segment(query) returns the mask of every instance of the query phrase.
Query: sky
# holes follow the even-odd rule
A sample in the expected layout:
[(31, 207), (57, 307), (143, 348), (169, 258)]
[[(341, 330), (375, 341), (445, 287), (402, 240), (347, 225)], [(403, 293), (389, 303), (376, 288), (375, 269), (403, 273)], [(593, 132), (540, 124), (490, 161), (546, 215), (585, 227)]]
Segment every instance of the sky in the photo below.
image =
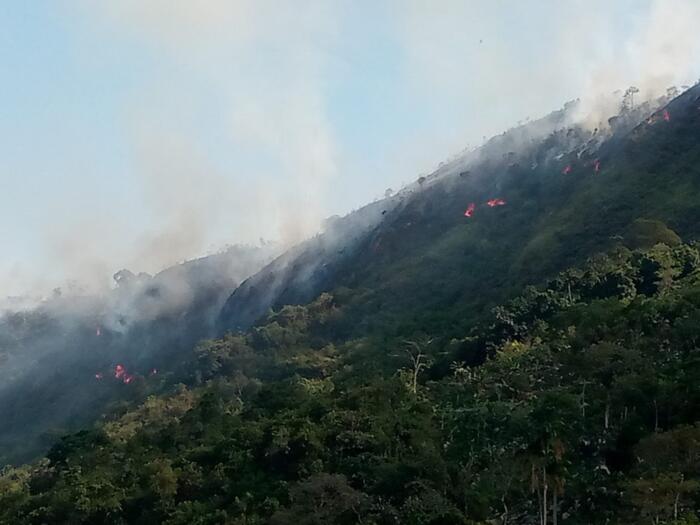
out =
[(537, 118), (579, 97), (594, 101), (600, 96), (635, 84), (650, 96), (669, 86), (695, 82), (700, 75), (700, 44), (694, 33), (700, 22), (700, 3), (696, 0), (433, 0), (277, 1), (257, 0), (58, 0), (51, 2), (4, 0), (0, 10), (0, 296), (47, 290), (70, 281), (87, 285), (106, 284), (120, 268), (149, 272), (238, 243), (258, 243), (261, 238), (291, 244), (316, 232), (323, 217), (348, 212), (434, 169), (440, 162), (528, 118)]

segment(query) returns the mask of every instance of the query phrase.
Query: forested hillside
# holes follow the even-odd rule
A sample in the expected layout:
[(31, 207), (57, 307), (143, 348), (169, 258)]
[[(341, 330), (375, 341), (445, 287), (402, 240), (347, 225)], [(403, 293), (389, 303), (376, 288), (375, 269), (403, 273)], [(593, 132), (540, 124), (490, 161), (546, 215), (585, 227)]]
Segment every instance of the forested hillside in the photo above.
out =
[[(399, 192), (328, 224), (324, 233), (288, 251), (241, 284), (227, 299), (217, 292), (216, 315), (205, 297), (156, 325), (143, 325), (139, 346), (113, 345), (109, 354), (87, 353), (51, 387), (56, 391), (79, 370), (84, 393), (93, 391), (103, 416), (96, 425), (58, 439), (42, 460), (5, 469), (0, 480), (0, 523), (339, 524), (558, 524), (697, 523), (700, 504), (700, 247), (700, 86), (637, 108), (628, 106), (601, 131), (569, 122), (571, 108), (498, 136), (474, 153), (460, 157)], [(218, 337), (190, 346), (197, 333), (199, 306)], [(10, 426), (13, 457), (22, 457), (22, 442)], [(156, 333), (174, 344), (148, 351)], [(118, 337), (107, 329), (92, 338)]]
[(674, 243), (637, 252), (621, 247), (562, 274), (493, 310), (483, 323), (451, 340), (414, 333), (388, 344), (374, 337), (342, 341), (333, 336), (352, 320), (352, 299), (324, 294), (308, 306), (286, 307), (249, 332), (199, 344), (192, 361), (193, 387), (182, 387), (168, 396), (154, 397), (105, 425), (63, 438), (42, 462), (5, 471), (0, 481), (0, 515), (3, 523), (281, 523), (405, 523), (409, 524), (526, 523), (550, 523), (696, 523), (700, 499), (700, 353), (700, 253), (696, 245)]
[[(213, 326), (223, 302), (240, 281), (266, 264), (275, 252), (275, 246), (248, 247), (236, 246), (219, 253), (171, 267), (153, 276), (122, 270), (115, 274), (116, 287), (107, 293), (99, 294), (57, 289), (53, 295), (34, 308), (0, 313), (0, 421), (0, 464), (28, 461), (44, 453), (61, 434), (90, 425), (115, 403), (141, 401), (147, 393), (159, 390), (167, 373), (177, 373), (182, 356), (187, 355), (198, 340), (216, 335)], [(105, 381), (117, 365), (124, 367), (130, 381), (129, 385)]]
[[(570, 120), (575, 104), (538, 121), (514, 129), (496, 137), (472, 154), (461, 157), (387, 200), (382, 209), (374, 205), (367, 213), (385, 212), (380, 223), (357, 240), (352, 234), (360, 229), (340, 228), (313, 242), (293, 258), (283, 257), (245, 282), (230, 297), (221, 314), (221, 330), (245, 329), (269, 309), (309, 302), (320, 293), (347, 288), (363, 295), (357, 302), (359, 322), (353, 329), (353, 335), (365, 334), (376, 326), (384, 334), (391, 328), (397, 335), (417, 329), (432, 333), (467, 329), (481, 312), (519, 292), (526, 284), (536, 283), (615, 245), (622, 239), (634, 244), (638, 219), (660, 220), (688, 241), (700, 238), (700, 85), (673, 99), (667, 97), (636, 109), (625, 108), (606, 132), (588, 129)], [(332, 245), (337, 252), (317, 248), (316, 244)]]

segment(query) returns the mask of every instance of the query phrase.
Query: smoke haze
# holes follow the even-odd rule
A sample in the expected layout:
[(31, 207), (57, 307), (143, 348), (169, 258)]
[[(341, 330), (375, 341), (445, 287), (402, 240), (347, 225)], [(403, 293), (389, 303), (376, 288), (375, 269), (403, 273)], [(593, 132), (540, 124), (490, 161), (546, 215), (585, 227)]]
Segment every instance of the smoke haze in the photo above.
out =
[[(30, 292), (44, 296), (55, 286), (74, 281), (76, 286), (100, 289), (111, 285), (111, 274), (122, 267), (154, 273), (170, 265), (237, 243), (257, 243), (260, 237), (291, 245), (315, 233), (324, 217), (348, 211), (431, 170), (444, 158), (526, 119), (540, 117), (558, 104), (581, 97), (580, 118), (595, 128), (618, 110), (622, 91), (632, 84), (640, 87), (639, 102), (663, 93), (668, 86), (693, 82), (699, 73), (700, 43), (695, 36), (700, 7), (694, 0), (663, 0), (608, 2), (440, 2), (334, 3), (309, 1), (301, 9), (296, 3), (210, 0), (203, 2), (126, 0), (107, 4), (82, 1), (58, 3), (53, 13), (70, 44), (66, 59), (83, 73), (69, 84), (73, 105), (61, 106), (67, 92), (48, 83), (38, 92), (58, 108), (50, 115), (58, 130), (46, 138), (37, 132), (31, 143), (5, 142), (11, 149), (0, 163), (0, 175), (9, 187), (3, 222), (15, 224), (4, 240), (6, 256), (0, 267), (0, 281), (7, 296)], [(26, 218), (16, 216), (19, 205), (32, 211)], [(47, 124), (39, 118), (26, 124), (37, 129)], [(8, 79), (22, 89), (22, 75)], [(80, 110), (94, 113), (94, 121), (82, 116)], [(37, 195), (28, 190), (33, 184), (43, 189)]]

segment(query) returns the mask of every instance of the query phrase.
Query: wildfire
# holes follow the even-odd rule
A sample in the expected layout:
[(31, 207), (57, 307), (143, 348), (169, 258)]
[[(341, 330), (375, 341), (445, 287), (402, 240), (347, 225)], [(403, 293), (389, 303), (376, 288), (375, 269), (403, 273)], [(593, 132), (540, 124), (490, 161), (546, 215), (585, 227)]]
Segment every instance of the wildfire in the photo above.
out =
[(594, 172), (597, 173), (600, 171), (600, 160), (596, 159), (594, 162)]
[(568, 165), (562, 170), (562, 174), (566, 175), (570, 173), (572, 169), (571, 165)]
[(498, 199), (492, 199), (487, 201), (487, 206), (491, 207), (502, 206), (506, 204), (506, 201), (502, 199), (496, 198)]
[(464, 216), (470, 218), (473, 216), (475, 209), (476, 206), (475, 203), (470, 203), (467, 208), (464, 214)]
[(668, 122), (671, 120), (670, 114), (667, 109), (664, 109), (663, 112), (663, 119)]
[[(128, 373), (124, 365), (118, 364), (114, 366), (113, 374), (114, 378), (121, 381), (125, 384), (131, 383), (136, 377), (136, 375)], [(94, 376), (96, 380), (102, 380), (105, 376), (100, 372), (96, 372)], [(155, 368), (151, 370), (151, 375), (157, 374), (157, 370)]]
[(130, 383), (134, 380), (136, 376), (127, 372), (126, 368), (122, 364), (117, 364), (114, 369), (114, 377), (119, 380), (126, 384)]

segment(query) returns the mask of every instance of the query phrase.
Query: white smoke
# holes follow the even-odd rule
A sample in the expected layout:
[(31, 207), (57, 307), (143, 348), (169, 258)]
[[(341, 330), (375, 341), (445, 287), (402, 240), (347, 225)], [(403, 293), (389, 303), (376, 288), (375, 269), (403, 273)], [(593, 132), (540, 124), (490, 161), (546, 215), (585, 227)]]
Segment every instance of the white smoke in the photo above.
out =
[[(72, 28), (91, 39), (139, 48), (157, 58), (157, 70), (146, 73), (139, 89), (125, 95), (121, 121), (111, 123), (125, 138), (125, 180), (133, 190), (127, 208), (100, 207), (99, 199), (88, 193), (58, 209), (35, 242), (32, 266), (9, 260), (1, 270), (2, 297), (33, 290), (44, 296), (55, 286), (74, 278), (93, 291), (111, 286), (111, 273), (122, 267), (154, 273), (181, 261), (214, 252), (226, 244), (255, 243), (262, 237), (290, 246), (317, 232), (324, 217), (328, 215), (327, 195), (337, 174), (337, 146), (328, 115), (323, 87), (328, 63), (326, 45), (332, 46), (337, 29), (336, 13), (324, 1), (306, 5), (304, 9), (274, 2), (207, 0), (203, 2), (126, 0), (112, 3), (79, 2), (62, 6), (75, 22)], [(217, 100), (220, 112), (206, 119), (200, 114), (207, 92)], [(93, 180), (99, 185), (100, 166), (86, 162), (81, 168), (95, 173)], [(183, 86), (173, 83), (173, 78), (183, 78)]]
[(652, 0), (644, 15), (635, 24), (635, 30), (622, 40), (608, 43), (608, 53), (601, 53), (601, 58), (591, 65), (582, 94), (581, 116), (592, 126), (604, 122), (618, 111), (622, 90), (633, 85), (640, 90), (635, 99), (637, 104), (657, 98), (665, 94), (668, 88), (675, 86), (681, 88), (695, 83), (700, 75), (700, 40), (696, 37), (697, 25), (700, 20), (700, 3), (693, 0)]
[[(415, 0), (372, 7), (313, 1), (303, 3), (242, 0), (124, 0), (106, 3), (81, 0), (61, 5), (76, 39), (101, 44), (101, 56), (88, 45), (79, 51), (93, 60), (112, 58), (107, 67), (120, 67), (120, 53), (140, 53), (151, 58), (134, 89), (123, 95), (122, 120), (108, 123), (124, 136), (125, 178), (133, 189), (126, 208), (118, 211), (81, 192), (47, 212), (47, 223), (41, 235), (28, 231), (32, 264), (9, 257), (0, 266), (0, 284), (7, 295), (34, 288), (48, 294), (56, 282), (73, 277), (94, 286), (109, 286), (111, 273), (122, 267), (153, 273), (176, 262), (210, 252), (227, 243), (255, 242), (261, 236), (292, 244), (316, 231), (323, 217), (344, 211), (428, 172), (452, 154), (527, 119), (540, 117), (570, 99), (581, 98), (581, 120), (595, 127), (618, 111), (622, 92), (632, 84), (640, 88), (638, 103), (662, 93), (670, 85), (692, 83), (700, 72), (700, 41), (694, 34), (700, 19), (700, 4), (695, 0), (626, 0), (613, 3), (603, 0), (443, 1), (438, 4)], [(381, 157), (367, 155), (362, 141), (347, 142), (342, 132), (343, 114), (331, 106), (337, 85), (345, 78), (377, 75), (375, 68), (353, 55), (356, 42), (377, 43), (376, 59), (382, 74), (392, 78), (377, 91), (378, 107), (400, 108), (402, 122), (380, 135)], [(343, 110), (361, 114), (369, 131), (383, 121), (353, 98)], [(96, 186), (104, 170), (86, 153), (75, 168), (93, 173)], [(206, 96), (215, 101), (216, 115), (205, 102)]]
[[(291, 3), (245, 0), (209, 0), (198, 2), (157, 0), (150, 2), (127, 0), (103, 5), (84, 2), (84, 12), (117, 31), (126, 33), (211, 85), (221, 96), (223, 120), (229, 122), (223, 138), (241, 156), (255, 154), (264, 161), (218, 173), (203, 156), (189, 167), (199, 180), (198, 186), (214, 183), (218, 196), (234, 199), (224, 216), (244, 235), (255, 229), (254, 237), (264, 234), (292, 244), (317, 231), (321, 220), (328, 211), (324, 208), (325, 194), (336, 171), (336, 146), (325, 105), (324, 78), (328, 64), (327, 47), (332, 46), (337, 32), (337, 12), (325, 2), (309, 2), (301, 9)], [(162, 101), (162, 93), (154, 93), (158, 100), (144, 99), (141, 105), (144, 111), (134, 117), (139, 127), (147, 126), (155, 133), (154, 119), (169, 121), (146, 107)], [(164, 171), (160, 158), (144, 169), (145, 178)], [(210, 198), (190, 205), (189, 214), (210, 207)], [(182, 99), (181, 91), (172, 106), (197, 105), (197, 100)], [(182, 127), (180, 140), (192, 139), (192, 130)], [(183, 188), (176, 186), (173, 196)], [(176, 221), (179, 230), (183, 223)]]
[[(611, 2), (600, 0), (493, 2), (441, 1), (438, 8), (432, 3), (417, 0), (403, 3), (397, 11), (408, 71), (409, 89), (430, 102), (438, 124), (444, 128), (439, 139), (434, 136), (432, 166), (467, 144), (475, 145), (520, 121), (540, 116), (570, 100), (581, 98), (581, 118), (597, 124), (618, 113), (623, 91), (633, 84), (640, 89), (639, 102), (660, 96), (669, 86), (693, 83), (700, 74), (700, 40), (696, 35), (700, 14), (700, 3), (694, 0), (662, 0)], [(418, 142), (406, 150), (421, 163), (424, 151)], [(430, 166), (421, 164), (421, 169), (426, 172)]]

